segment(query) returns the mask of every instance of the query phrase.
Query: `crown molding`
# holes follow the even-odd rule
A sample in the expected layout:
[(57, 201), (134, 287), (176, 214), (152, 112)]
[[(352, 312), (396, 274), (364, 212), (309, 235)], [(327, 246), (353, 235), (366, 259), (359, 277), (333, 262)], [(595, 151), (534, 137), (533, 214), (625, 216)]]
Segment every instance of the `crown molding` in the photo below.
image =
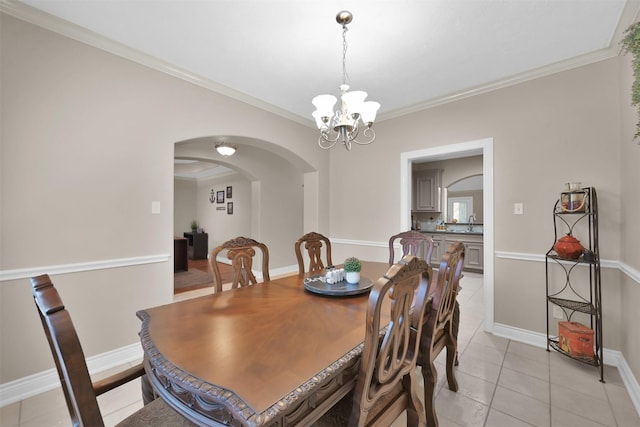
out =
[(467, 90), (443, 96), (436, 99), (379, 115), (379, 121), (387, 120), (442, 105), (512, 86), (529, 81), (577, 68), (618, 56), (621, 52), (620, 42), (627, 28), (639, 19), (640, 11), (640, 1), (634, 0), (627, 0), (623, 9), (617, 28), (611, 36), (609, 47), (587, 54), (583, 55), (518, 74), (514, 76), (471, 88)]
[(78, 25), (46, 13), (20, 2), (12, 0), (0, 0), (0, 11), (19, 19), (54, 32), (104, 51), (204, 88), (244, 103), (306, 126), (315, 128), (315, 124), (311, 119), (307, 119), (265, 102), (241, 92), (198, 75), (179, 68), (169, 63), (131, 48), (123, 44), (114, 41)]
[(618, 55), (618, 51), (610, 47), (602, 50), (570, 59), (532, 70), (507, 78), (487, 84), (474, 87), (464, 91), (448, 95), (422, 103), (416, 104), (381, 115), (381, 121), (399, 117), (442, 105), (498, 90), (558, 73), (612, 58)]
[[(25, 21), (129, 60), (255, 107), (308, 127), (315, 129), (315, 124), (312, 120), (290, 112), (231, 88), (174, 66), (168, 63), (119, 43), (70, 22), (51, 15), (15, 0), (0, 0), (0, 11)], [(640, 1), (627, 0), (624, 7), (618, 26), (612, 35), (609, 47), (592, 53), (576, 57), (503, 79), (450, 94), (425, 102), (379, 114), (377, 122), (388, 120), (493, 91), (608, 59), (619, 55), (621, 51), (620, 41), (627, 27), (636, 21), (640, 12)]]

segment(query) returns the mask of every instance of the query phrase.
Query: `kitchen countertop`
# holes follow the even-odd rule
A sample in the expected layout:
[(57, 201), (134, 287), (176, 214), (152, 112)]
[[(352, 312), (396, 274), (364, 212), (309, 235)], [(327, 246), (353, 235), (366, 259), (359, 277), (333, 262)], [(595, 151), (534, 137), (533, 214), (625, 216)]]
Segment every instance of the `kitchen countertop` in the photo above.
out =
[(455, 234), (470, 235), (483, 236), (483, 231), (474, 231), (468, 232), (470, 231), (456, 230), (436, 230), (432, 231), (420, 230), (421, 233), (436, 234)]

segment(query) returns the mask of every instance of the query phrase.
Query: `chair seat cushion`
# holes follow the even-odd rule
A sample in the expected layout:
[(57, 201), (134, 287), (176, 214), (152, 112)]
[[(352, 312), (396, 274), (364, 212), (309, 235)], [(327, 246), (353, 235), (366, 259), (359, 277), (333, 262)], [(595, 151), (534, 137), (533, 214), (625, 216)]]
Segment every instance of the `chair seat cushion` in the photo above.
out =
[(197, 426), (179, 414), (165, 403), (160, 397), (156, 399), (122, 421), (117, 426), (119, 427), (160, 426), (181, 427), (192, 427)]

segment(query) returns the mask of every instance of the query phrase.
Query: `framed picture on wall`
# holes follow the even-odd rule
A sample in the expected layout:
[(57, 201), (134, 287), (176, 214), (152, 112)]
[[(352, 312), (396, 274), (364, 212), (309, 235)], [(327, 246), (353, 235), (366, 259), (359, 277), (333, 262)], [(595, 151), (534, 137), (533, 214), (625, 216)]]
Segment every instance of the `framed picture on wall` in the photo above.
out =
[(233, 202), (228, 202), (227, 205), (227, 212), (229, 215), (233, 214)]
[(225, 194), (224, 191), (217, 191), (216, 196), (217, 203), (224, 203), (225, 198)]
[(226, 189), (226, 195), (227, 199), (228, 199), (232, 198), (232, 186), (227, 186)]

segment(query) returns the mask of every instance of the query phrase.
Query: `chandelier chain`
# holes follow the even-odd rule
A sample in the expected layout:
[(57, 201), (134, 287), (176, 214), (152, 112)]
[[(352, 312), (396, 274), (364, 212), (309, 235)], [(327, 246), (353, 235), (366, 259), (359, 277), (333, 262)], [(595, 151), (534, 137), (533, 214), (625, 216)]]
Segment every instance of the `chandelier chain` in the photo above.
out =
[(348, 45), (346, 37), (346, 34), (348, 30), (346, 24), (342, 24), (343, 30), (343, 54), (342, 63), (343, 73), (343, 77), (342, 81), (343, 85), (347, 84), (348, 75), (346, 69), (346, 56)]

